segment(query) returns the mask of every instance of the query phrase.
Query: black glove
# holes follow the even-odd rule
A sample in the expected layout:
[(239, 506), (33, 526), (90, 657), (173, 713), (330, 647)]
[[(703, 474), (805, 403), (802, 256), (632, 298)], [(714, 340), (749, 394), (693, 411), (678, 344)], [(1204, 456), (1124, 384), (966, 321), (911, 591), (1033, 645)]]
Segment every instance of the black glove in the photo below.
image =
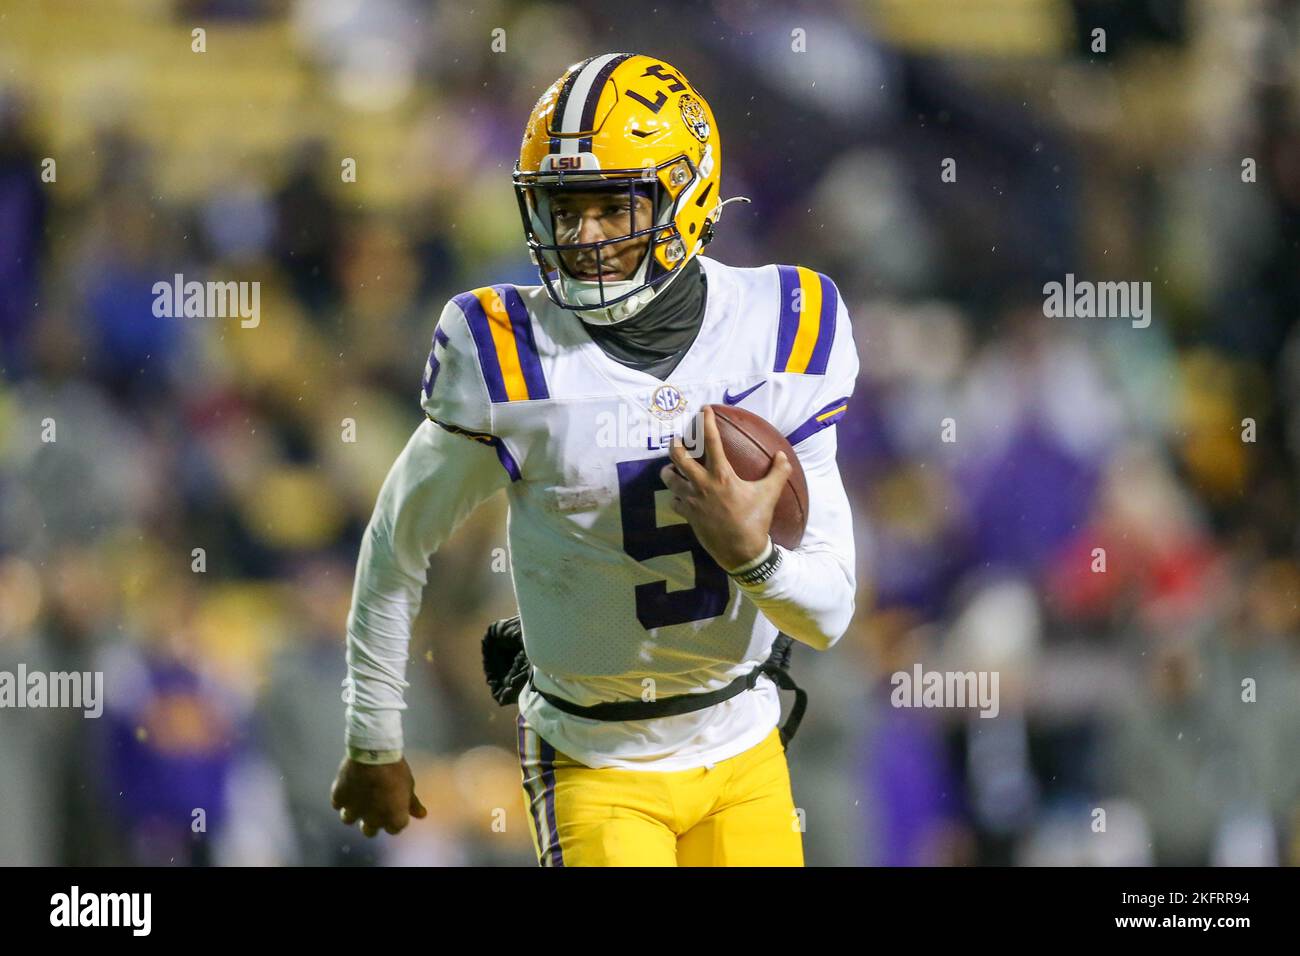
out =
[(532, 670), (523, 646), (521, 621), (519, 615), (494, 622), (489, 626), (482, 640), (483, 665), (486, 679), (493, 697), (499, 705), (504, 706), (515, 703)]

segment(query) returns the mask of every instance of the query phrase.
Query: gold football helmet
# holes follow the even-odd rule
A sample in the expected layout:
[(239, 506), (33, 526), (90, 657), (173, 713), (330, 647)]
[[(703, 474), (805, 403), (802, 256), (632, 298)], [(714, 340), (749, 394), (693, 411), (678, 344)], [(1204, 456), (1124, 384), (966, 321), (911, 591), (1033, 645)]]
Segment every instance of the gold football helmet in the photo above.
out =
[[(720, 140), (709, 104), (674, 67), (659, 59), (643, 55), (609, 53), (592, 57), (570, 67), (539, 99), (527, 122), (513, 178), (528, 247), (552, 302), (594, 323), (614, 324), (639, 311), (673, 280), (710, 239), (720, 212)], [(558, 191), (586, 192), (606, 189), (626, 193), (634, 214), (628, 234), (593, 242), (558, 243), (550, 204)], [(611, 246), (645, 234), (650, 237), (647, 252), (630, 278), (606, 281), (601, 278), (600, 255)], [(572, 273), (559, 253), (589, 249), (596, 255), (596, 280), (580, 279)], [(636, 222), (635, 194), (649, 197), (653, 207), (652, 222)]]

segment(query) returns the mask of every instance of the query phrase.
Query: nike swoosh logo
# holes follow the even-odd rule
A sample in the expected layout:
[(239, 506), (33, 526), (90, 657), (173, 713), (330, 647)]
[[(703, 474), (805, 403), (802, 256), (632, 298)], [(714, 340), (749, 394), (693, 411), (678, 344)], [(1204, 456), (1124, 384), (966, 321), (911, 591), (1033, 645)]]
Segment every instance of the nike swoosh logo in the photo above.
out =
[(728, 390), (724, 390), (723, 400), (724, 404), (731, 406), (737, 404), (749, 395), (766, 384), (766, 379), (734, 396)]

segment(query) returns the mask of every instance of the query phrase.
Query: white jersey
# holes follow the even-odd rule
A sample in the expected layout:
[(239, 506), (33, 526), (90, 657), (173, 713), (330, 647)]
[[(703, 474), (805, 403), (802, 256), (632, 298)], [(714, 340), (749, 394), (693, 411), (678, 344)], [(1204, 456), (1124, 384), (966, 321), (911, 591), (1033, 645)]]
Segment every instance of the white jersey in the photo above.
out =
[[(701, 255), (707, 290), (705, 312), (697, 338), (665, 381), (612, 360), (591, 338), (579, 317), (552, 304), (542, 287), (493, 286), (464, 293), (449, 301), (439, 320), (422, 387), (426, 435), (414, 437), (386, 483), (359, 562), (349, 633), (354, 699), (349, 711), (349, 742), (378, 750), (401, 746), (391, 714), (402, 707), (401, 619), (409, 626), (430, 552), (482, 498), (505, 485), (509, 500), (508, 536), (511, 570), (534, 682), (544, 692), (581, 704), (695, 693), (721, 688), (766, 660), (779, 629), (821, 650), (833, 644), (846, 628), (853, 609), (854, 554), (848, 503), (834, 462), (834, 424), (846, 411), (858, 368), (849, 317), (832, 281), (803, 267), (734, 268)], [(763, 584), (738, 588), (672, 510), (660, 474), (670, 442), (705, 404), (736, 404), (764, 418), (791, 440), (809, 479), (809, 525), (799, 550), (784, 553), (779, 572)], [(776, 689), (764, 676), (756, 688), (701, 711), (644, 721), (602, 721), (568, 715), (527, 687), (518, 702), (525, 720), (552, 746), (590, 766), (672, 770), (713, 764), (757, 745), (780, 719)], [(423, 497), (420, 519), (401, 518)]]

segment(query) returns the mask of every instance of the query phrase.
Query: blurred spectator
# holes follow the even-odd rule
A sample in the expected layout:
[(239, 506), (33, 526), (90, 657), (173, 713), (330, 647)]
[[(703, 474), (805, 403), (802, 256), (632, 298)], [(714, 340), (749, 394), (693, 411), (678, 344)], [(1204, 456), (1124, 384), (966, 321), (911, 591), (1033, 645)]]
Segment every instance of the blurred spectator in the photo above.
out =
[(0, 364), (9, 376), (18, 377), (27, 372), (30, 329), (37, 320), (42, 250), (45, 242), (48, 207), (45, 188), (41, 181), (43, 163), (29, 129), (26, 108), (22, 99), (0, 88), (0, 222), (5, 225), (0, 231)]
[(277, 222), (276, 258), (311, 317), (316, 318), (338, 302), (340, 291), (337, 270), (339, 264), (341, 220), (334, 198), (322, 183), (327, 170), (338, 171), (339, 161), (330, 155), (324, 142), (313, 140), (301, 144), (294, 151), (288, 175), (274, 198)]

